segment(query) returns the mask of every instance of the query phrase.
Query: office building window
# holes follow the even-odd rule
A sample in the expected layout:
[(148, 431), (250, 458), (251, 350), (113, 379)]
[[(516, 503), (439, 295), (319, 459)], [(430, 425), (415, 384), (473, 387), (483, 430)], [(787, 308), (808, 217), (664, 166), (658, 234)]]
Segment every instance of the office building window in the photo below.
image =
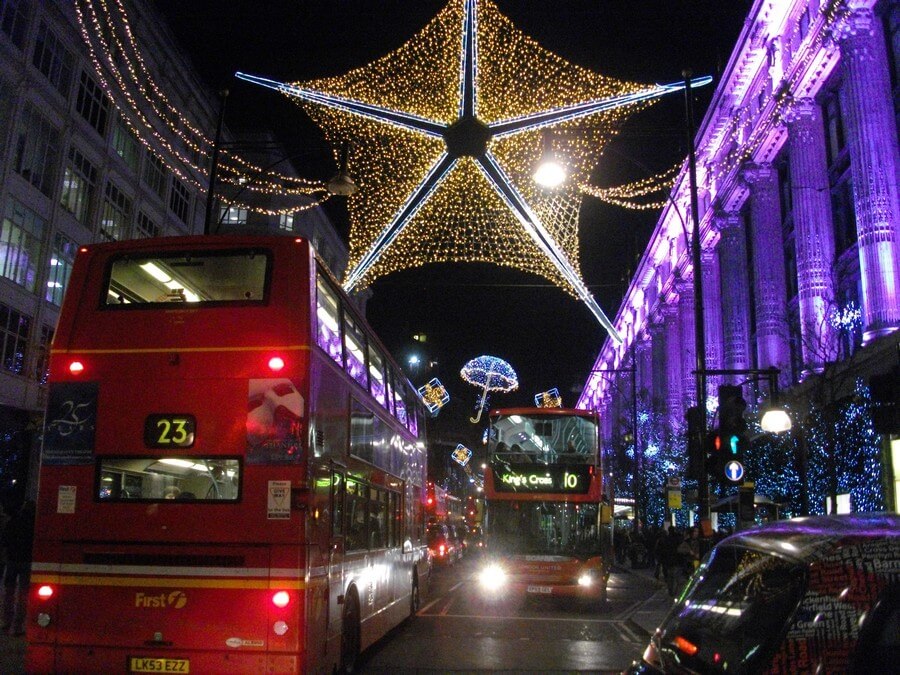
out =
[(79, 222), (86, 225), (96, 188), (97, 171), (89, 161), (75, 148), (71, 147), (69, 151), (68, 159), (65, 169), (60, 204), (67, 210), (74, 215)]
[(44, 74), (57, 90), (62, 94), (64, 98), (68, 99), (72, 78), (73, 55), (64, 46), (45, 22), (41, 21), (36, 38), (32, 62), (37, 69)]
[(139, 160), (139, 149), (137, 141), (123, 119), (118, 119), (113, 131), (113, 145), (116, 152), (134, 172), (138, 172)]
[(129, 238), (129, 231), (132, 209), (132, 201), (111, 182), (107, 182), (100, 226), (100, 237), (108, 241), (122, 240)]
[(32, 293), (35, 289), (37, 267), (40, 254), (40, 244), (45, 223), (37, 214), (16, 200), (11, 199), (6, 206), (0, 232), (0, 275), (22, 286)]
[(279, 224), (279, 229), (284, 231), (293, 232), (294, 228), (294, 213), (288, 213), (286, 214), (280, 214), (278, 222)]
[(0, 303), (0, 347), (3, 351), (0, 355), (0, 366), (3, 370), (16, 374), (22, 374), (24, 370), (27, 356), (27, 345), (32, 321), (31, 317), (4, 304)]
[(27, 0), (0, 0), (0, 28), (20, 50), (24, 47), (29, 18), (28, 5)]
[(77, 244), (71, 239), (60, 233), (56, 233), (54, 240), (54, 247), (51, 255), (45, 299), (56, 306), (60, 306), (71, 274), (72, 267), (77, 249)]
[(177, 177), (173, 176), (171, 183), (171, 189), (169, 201), (169, 206), (172, 211), (180, 220), (186, 224), (188, 223), (188, 218), (190, 202), (190, 194), (187, 188)]
[(40, 341), (37, 350), (32, 377), (41, 385), (46, 385), (49, 375), (49, 365), (50, 347), (53, 339), (54, 331), (52, 327), (44, 325), (41, 329)]
[(136, 228), (136, 238), (150, 238), (160, 236), (160, 228), (149, 216), (142, 211), (138, 213)]
[(105, 136), (106, 132), (110, 104), (108, 99), (100, 87), (86, 71), (81, 71), (80, 83), (76, 105), (76, 109), (101, 136)]
[(165, 199), (166, 183), (166, 170), (164, 162), (147, 149), (146, 153), (142, 176), (144, 183), (155, 193), (161, 198)]
[(231, 206), (233, 207), (224, 207), (220, 208), (220, 217), (219, 222), (234, 225), (243, 225), (247, 223), (248, 215), (248, 210), (245, 208), (237, 207)]
[(50, 197), (54, 185), (57, 167), (59, 148), (59, 132), (47, 119), (42, 116), (34, 105), (29, 103), (23, 112), (16, 143), (14, 166), (15, 171), (44, 194)]

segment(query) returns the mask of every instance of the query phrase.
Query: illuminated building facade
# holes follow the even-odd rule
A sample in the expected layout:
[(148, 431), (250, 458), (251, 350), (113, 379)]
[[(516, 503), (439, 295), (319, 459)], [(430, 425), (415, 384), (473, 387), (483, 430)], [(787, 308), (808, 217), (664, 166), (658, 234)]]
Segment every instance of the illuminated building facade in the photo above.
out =
[[(896, 365), (900, 320), (900, 205), (898, 201), (898, 107), (900, 100), (900, 6), (895, 2), (871, 0), (756, 0), (695, 138), (697, 161), (706, 370), (779, 368), (779, 388), (799, 418), (795, 433), (808, 429), (824, 408), (853, 397), (855, 384)], [(645, 413), (659, 415), (663, 443), (684, 445), (685, 411), (696, 402), (692, 263), (688, 234), (692, 232), (688, 172), (686, 161), (613, 322), (626, 341), (604, 343), (577, 405), (600, 410), (606, 447), (617, 443), (635, 395)], [(718, 384), (744, 384), (744, 398), (753, 405), (769, 395), (765, 387), (745, 376), (710, 376), (707, 384), (709, 423), (713, 427)], [(829, 494), (840, 493), (845, 469), (832, 460)], [(882, 507), (892, 508), (890, 459), (880, 462), (887, 488)], [(631, 391), (628, 373), (602, 373), (636, 367), (637, 391)], [(820, 496), (810, 493), (812, 509), (818, 508)], [(884, 438), (885, 459), (891, 452), (890, 438)], [(673, 464), (668, 473), (684, 471)]]
[[(203, 233), (209, 160), (168, 127), (154, 122), (146, 109), (146, 118), (155, 124), (156, 134), (136, 133), (138, 113), (110, 97), (110, 73), (97, 74), (97, 56), (88, 49), (81, 30), (82, 13), (93, 11), (90, 3), (61, 0), (0, 0), (0, 235), (0, 492), (10, 489), (12, 479), (20, 485), (41, 424), (49, 347), (77, 248), (84, 244), (130, 238)], [(215, 130), (219, 108), (219, 95), (203, 84), (150, 1), (136, 0), (127, 4), (132, 25), (149, 57), (144, 61), (182, 118), (168, 120), (186, 130), (188, 120), (196, 128)], [(342, 274), (349, 254), (321, 209), (311, 208), (296, 214), (275, 215), (254, 221), (255, 230), (299, 232), (314, 239), (337, 275)], [(233, 142), (234, 136), (225, 128), (222, 139)]]

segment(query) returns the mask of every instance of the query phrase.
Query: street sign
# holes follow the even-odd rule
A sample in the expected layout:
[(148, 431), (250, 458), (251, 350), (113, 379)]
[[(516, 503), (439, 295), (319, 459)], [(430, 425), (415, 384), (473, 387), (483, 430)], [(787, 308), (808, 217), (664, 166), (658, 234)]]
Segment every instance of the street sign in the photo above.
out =
[(724, 473), (727, 479), (736, 483), (742, 481), (744, 474), (744, 467), (739, 461), (731, 461), (726, 464)]
[(675, 489), (681, 489), (681, 478), (678, 476), (668, 476), (667, 479), (667, 487)]

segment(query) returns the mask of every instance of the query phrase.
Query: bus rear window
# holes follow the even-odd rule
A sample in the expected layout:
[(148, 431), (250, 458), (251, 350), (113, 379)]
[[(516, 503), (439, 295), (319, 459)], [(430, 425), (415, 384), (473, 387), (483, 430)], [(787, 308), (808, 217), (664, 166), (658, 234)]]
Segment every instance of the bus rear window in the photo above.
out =
[(142, 458), (128, 457), (104, 457), (98, 461), (97, 497), (102, 501), (119, 501), (140, 500), (144, 501), (179, 500), (191, 500), (223, 502), (236, 502), (239, 495), (241, 467), (239, 459), (184, 457)]
[(209, 251), (185, 253), (131, 254), (114, 259), (111, 265), (102, 303), (103, 307), (115, 307), (181, 303), (200, 304), (209, 303), (260, 302), (264, 300), (270, 255), (255, 249), (231, 249), (224, 251)]

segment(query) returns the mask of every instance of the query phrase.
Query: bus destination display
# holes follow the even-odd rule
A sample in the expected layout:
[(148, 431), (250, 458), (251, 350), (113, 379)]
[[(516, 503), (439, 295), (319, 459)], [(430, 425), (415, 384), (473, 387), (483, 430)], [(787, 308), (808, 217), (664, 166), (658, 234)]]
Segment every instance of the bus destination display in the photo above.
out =
[(494, 476), (494, 488), (496, 492), (587, 494), (590, 484), (590, 466), (538, 466), (493, 464), (492, 468)]

